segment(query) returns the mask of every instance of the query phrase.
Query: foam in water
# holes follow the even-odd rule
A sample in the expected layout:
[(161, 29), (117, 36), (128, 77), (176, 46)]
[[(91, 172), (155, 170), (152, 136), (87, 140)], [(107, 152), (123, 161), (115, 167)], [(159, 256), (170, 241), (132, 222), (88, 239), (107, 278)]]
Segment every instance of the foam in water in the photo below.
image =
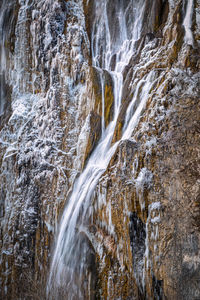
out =
[[(89, 225), (93, 209), (90, 207), (92, 195), (101, 176), (106, 169), (110, 160), (118, 145), (119, 141), (113, 145), (111, 144), (116, 124), (119, 115), (121, 102), (123, 83), (123, 78), (122, 73), (134, 52), (135, 42), (140, 36), (142, 25), (142, 17), (144, 1), (130, 1), (128, 7), (124, 9), (124, 4), (122, 0), (115, 6), (114, 18), (109, 19), (109, 6), (111, 2), (107, 0), (99, 0), (95, 2), (95, 16), (93, 24), (91, 41), (93, 65), (100, 73), (101, 78), (102, 92), (104, 89), (104, 69), (109, 72), (113, 80), (114, 88), (114, 116), (108, 127), (105, 130), (104, 109), (104, 96), (102, 99), (102, 136), (98, 145), (93, 152), (84, 170), (74, 184), (73, 190), (65, 208), (63, 213), (52, 259), (47, 291), (51, 299), (59, 299), (59, 289), (65, 288), (67, 299), (84, 299), (85, 289), (90, 295), (90, 284), (91, 274), (87, 267), (88, 261), (88, 245), (85, 239), (93, 241), (87, 229)], [(131, 103), (128, 110), (122, 139), (126, 139), (130, 138), (135, 126), (144, 107), (150, 90), (154, 84), (153, 71), (146, 76), (145, 80), (139, 81)], [(131, 12), (133, 19), (130, 25), (126, 23), (126, 15)], [(132, 110), (133, 104), (138, 99), (138, 104), (135, 111)], [(118, 25), (117, 37), (113, 28)], [(143, 86), (141, 94), (138, 91), (140, 86)]]

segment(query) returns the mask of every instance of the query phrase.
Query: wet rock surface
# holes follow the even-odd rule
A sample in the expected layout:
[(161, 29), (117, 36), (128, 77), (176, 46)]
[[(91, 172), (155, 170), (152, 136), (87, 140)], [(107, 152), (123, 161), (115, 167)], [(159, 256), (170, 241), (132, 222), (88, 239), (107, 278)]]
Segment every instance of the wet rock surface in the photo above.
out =
[[(122, 102), (111, 144), (119, 142), (107, 168), (100, 177), (91, 197), (91, 213), (80, 231), (78, 245), (83, 251), (78, 260), (84, 259), (88, 268), (80, 284), (78, 267), (74, 277), (83, 290), (83, 299), (160, 299), (195, 300), (200, 299), (200, 200), (199, 178), (200, 112), (199, 102), (200, 90), (199, 53), (200, 1), (159, 0), (155, 1), (144, 1), (141, 35), (136, 42), (131, 56), (123, 72)], [(52, 251), (63, 209), (70, 197), (75, 180), (86, 166), (101, 137), (103, 118), (107, 129), (114, 117), (114, 81), (112, 72), (115, 68), (117, 60), (116, 53), (111, 60), (111, 72), (92, 65), (92, 31), (95, 15), (95, 1), (27, 1), (3, 1), (4, 13), (0, 12), (1, 35), (0, 54), (1, 61), (0, 76), (1, 106), (0, 123), (0, 243), (1, 257), (0, 272), (1, 298), (6, 300), (19, 299), (46, 299), (46, 283), (49, 273)], [(107, 1), (107, 15), (113, 47), (121, 42), (118, 9), (126, 15), (127, 39), (131, 36), (131, 22), (135, 15), (133, 8), (135, 1)], [(52, 299), (69, 299), (67, 286), (62, 286), (57, 297), (52, 294)], [(136, 123), (132, 118), (133, 114), (139, 115)], [(101, 46), (103, 50), (105, 42), (102, 37)], [(127, 127), (131, 133), (127, 138), (126, 131)], [(106, 106), (102, 107), (102, 95)], [(192, 9), (191, 18), (189, 8), (190, 2)], [(99, 58), (100, 66), (104, 58)], [(9, 20), (10, 28), (5, 20)]]

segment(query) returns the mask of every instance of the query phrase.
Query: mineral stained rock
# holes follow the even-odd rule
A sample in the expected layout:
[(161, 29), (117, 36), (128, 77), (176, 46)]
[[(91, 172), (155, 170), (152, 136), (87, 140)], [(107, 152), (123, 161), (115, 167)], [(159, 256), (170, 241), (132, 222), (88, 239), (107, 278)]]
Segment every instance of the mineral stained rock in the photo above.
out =
[[(2, 0), (0, 6), (0, 215), (0, 298), (5, 300), (30, 299), (48, 299), (45, 288), (49, 273), (52, 254), (63, 210), (72, 192), (75, 181), (87, 165), (90, 157), (101, 139), (101, 132), (110, 126), (115, 112), (113, 73), (118, 58), (114, 55), (111, 61), (110, 73), (103, 64), (103, 56), (98, 58), (99, 67), (93, 65), (94, 47), (99, 47), (100, 56), (106, 46), (103, 32), (98, 41), (92, 39), (98, 30), (96, 12), (99, 3), (106, 6), (106, 15), (111, 45), (120, 44), (122, 32), (119, 14), (124, 13), (127, 40), (131, 38), (135, 9), (140, 2), (142, 7), (140, 34), (135, 42), (134, 50), (123, 70), (121, 104), (111, 144), (117, 146), (107, 167), (100, 177), (91, 197), (92, 216), (85, 221), (87, 228), (83, 233), (92, 254), (91, 279), (83, 278), (88, 283), (89, 291), (85, 292), (83, 299), (119, 300), (137, 299), (200, 300), (200, 98), (200, 0), (149, 0), (144, 1), (134, 0), (70, 0)], [(67, 288), (63, 287), (58, 296), (50, 296), (55, 300), (69, 299)], [(123, 129), (127, 127), (131, 135), (127, 136)], [(137, 115), (137, 123), (132, 118), (133, 114)]]

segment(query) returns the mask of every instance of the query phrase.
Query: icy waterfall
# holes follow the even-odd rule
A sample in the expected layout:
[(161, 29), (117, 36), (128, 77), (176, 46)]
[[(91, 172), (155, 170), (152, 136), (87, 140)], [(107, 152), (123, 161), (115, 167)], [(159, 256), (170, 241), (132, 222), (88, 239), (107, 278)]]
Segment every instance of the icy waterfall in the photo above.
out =
[[(123, 72), (135, 50), (135, 43), (140, 37), (143, 17), (144, 1), (130, 1), (127, 7), (124, 6), (124, 2), (120, 1), (114, 16), (114, 21), (117, 26), (117, 32), (113, 30), (112, 25), (108, 17), (108, 0), (101, 1), (99, 0), (95, 2), (95, 18), (93, 23), (91, 43), (93, 67), (97, 69), (101, 76), (102, 90), (104, 86), (104, 79), (103, 74), (104, 70), (108, 71), (112, 78), (114, 86), (114, 116), (108, 127), (105, 129), (104, 110), (104, 97), (102, 97), (102, 136), (97, 146), (93, 152), (84, 170), (75, 183), (70, 197), (64, 210), (60, 224), (59, 234), (57, 238), (52, 260), (48, 285), (48, 292), (50, 296), (58, 299), (60, 290), (65, 289), (67, 292), (67, 299), (85, 299), (85, 294), (90, 295), (90, 272), (87, 267), (89, 253), (89, 248), (82, 235), (87, 223), (92, 219), (91, 197), (100, 177), (106, 169), (110, 160), (120, 142), (119, 141), (112, 145), (112, 140), (120, 110), (123, 84)], [(146, 78), (138, 82), (138, 87), (128, 108), (126, 121), (123, 130), (122, 140), (129, 139), (144, 107), (150, 90), (154, 82), (153, 73), (149, 73)], [(134, 22), (127, 24), (126, 20), (128, 12), (131, 16)], [(134, 102), (139, 99), (138, 108), (134, 111), (132, 108)], [(115, 56), (115, 63), (114, 68), (112, 61)], [(142, 91), (138, 93), (139, 87)], [(83, 280), (84, 276), (88, 278)], [(87, 235), (87, 230), (84, 234)]]

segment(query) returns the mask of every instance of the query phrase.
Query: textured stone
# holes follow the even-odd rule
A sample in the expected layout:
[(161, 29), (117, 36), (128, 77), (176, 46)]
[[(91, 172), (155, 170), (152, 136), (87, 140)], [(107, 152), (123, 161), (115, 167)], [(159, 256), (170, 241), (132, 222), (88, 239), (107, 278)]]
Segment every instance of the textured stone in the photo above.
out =
[[(90, 286), (91, 293), (85, 292), (85, 299), (160, 299), (179, 300), (198, 299), (200, 294), (200, 208), (199, 171), (200, 159), (199, 155), (200, 109), (199, 105), (200, 85), (199, 30), (200, 2), (195, 0), (192, 27), (194, 46), (184, 43), (185, 30), (183, 24), (187, 1), (172, 0), (166, 1), (145, 1), (144, 20), (142, 36), (136, 43), (136, 48), (123, 74), (122, 103), (112, 143), (120, 141), (107, 169), (101, 177), (92, 197), (93, 218), (86, 221), (92, 240), (83, 232), (81, 242), (88, 247), (88, 265), (93, 278), (89, 285), (87, 275), (82, 280)], [(6, 300), (27, 299), (45, 299), (45, 287), (49, 269), (51, 249), (61, 214), (71, 192), (75, 179), (83, 169), (101, 137), (102, 123), (102, 94), (105, 99), (104, 119), (106, 128), (113, 119), (114, 105), (114, 89), (112, 77), (107, 71), (92, 67), (90, 43), (94, 12), (94, 1), (78, 1), (33, 1), (32, 6), (26, 5), (26, 1), (14, 1), (13, 9), (8, 8), (8, 18), (11, 30), (7, 34), (6, 44), (8, 71), (0, 81), (0, 89), (6, 91), (6, 101), (4, 111), (0, 118), (0, 209), (1, 237), (0, 241), (1, 257), (0, 272), (1, 298)], [(148, 94), (146, 103), (129, 140), (121, 140), (128, 106), (131, 102), (139, 81), (143, 79), (139, 94), (151, 71), (154, 77), (154, 83)], [(107, 7), (112, 41), (117, 39), (119, 26), (111, 17), (116, 16), (118, 4), (126, 8), (130, 1), (108, 1)], [(127, 13), (128, 36), (132, 13), (131, 8)], [(134, 113), (142, 100), (143, 96), (132, 105)], [(67, 297), (67, 292), (64, 288), (60, 293), (60, 299)], [(116, 62), (116, 57), (112, 57), (112, 70)], [(102, 89), (102, 77), (106, 85)]]

